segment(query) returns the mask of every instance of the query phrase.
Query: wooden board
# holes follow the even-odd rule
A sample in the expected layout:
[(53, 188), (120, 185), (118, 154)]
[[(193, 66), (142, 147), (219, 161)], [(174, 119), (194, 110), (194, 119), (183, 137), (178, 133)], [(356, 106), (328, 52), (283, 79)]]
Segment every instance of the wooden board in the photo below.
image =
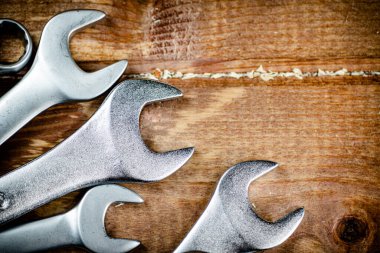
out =
[(43, 26), (51, 16), (61, 11), (76, 8), (94, 8), (107, 12), (107, 18), (97, 25), (78, 34), (72, 41), (72, 51), (74, 58), (91, 68), (97, 68), (99, 60), (104, 64), (117, 59), (128, 59), (130, 63), (128, 72), (146, 72), (156, 68), (194, 72), (246, 71), (261, 64), (275, 70), (287, 71), (293, 67), (300, 67), (305, 71), (313, 71), (317, 68), (333, 69), (343, 68), (358, 70), (379, 70), (380, 40), (380, 3), (376, 1), (337, 1), (333, 2), (317, 1), (248, 1), (241, 0), (229, 1), (193, 1), (189, 0), (169, 1), (113, 1), (109, 0), (99, 1), (56, 1), (56, 3), (44, 1), (32, 1), (6, 0), (1, 3), (0, 16), (13, 18), (23, 23), (30, 30), (35, 42), (39, 39)]
[[(112, 206), (106, 216), (107, 232), (114, 237), (140, 239), (143, 245), (134, 252), (170, 252), (176, 247), (205, 208), (218, 179), (227, 168), (238, 162), (255, 159), (266, 159), (278, 162), (280, 167), (252, 184), (249, 191), (250, 199), (261, 216), (272, 221), (300, 206), (306, 207), (305, 219), (292, 237), (282, 245), (266, 252), (378, 252), (380, 247), (380, 195), (380, 76), (364, 76), (312, 77), (300, 80), (295, 78), (279, 78), (266, 82), (259, 79), (170, 79), (164, 80), (184, 91), (184, 98), (148, 106), (141, 116), (141, 130), (143, 138), (149, 147), (156, 151), (163, 151), (190, 146), (196, 146), (196, 154), (181, 170), (161, 182), (147, 185), (126, 185), (140, 194), (146, 202), (141, 205)], [(85, 70), (98, 69), (116, 60), (127, 58), (130, 63), (128, 73), (150, 72), (156, 68), (195, 73), (212, 72), (248, 71), (262, 65), (276, 71), (288, 71), (298, 66), (302, 71), (315, 71), (319, 68), (337, 70), (344, 67), (352, 71), (380, 69), (379, 2), (311, 2), (221, 1), (189, 2), (175, 1), (130, 1), (126, 3), (115, 1), (46, 3), (38, 1), (0, 3), (0, 16), (18, 19), (30, 29), (36, 43), (44, 24), (53, 13), (72, 8), (94, 8), (104, 10), (109, 14), (106, 20), (74, 37), (72, 44), (73, 56)], [(102, 97), (93, 101), (56, 106), (41, 114), (8, 141), (0, 147), (0, 168), (3, 175), (47, 151), (69, 136), (87, 120), (101, 103)], [(82, 191), (70, 194), (38, 209), (16, 221), (11, 225), (59, 213), (72, 208), (84, 193)], [(13, 77), (5, 76), (0, 78), (0, 94), (4, 93), (20, 79), (23, 73)], [(3, 59), (15, 57), (7, 53), (2, 55)], [(78, 252), (73, 247), (62, 251)]]

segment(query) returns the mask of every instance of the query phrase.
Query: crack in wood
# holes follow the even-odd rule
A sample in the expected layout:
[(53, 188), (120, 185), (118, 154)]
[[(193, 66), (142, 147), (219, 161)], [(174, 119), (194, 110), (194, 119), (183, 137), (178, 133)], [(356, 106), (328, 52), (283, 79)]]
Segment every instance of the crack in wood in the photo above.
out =
[(179, 71), (161, 70), (157, 68), (152, 72), (135, 74), (130, 74), (126, 76), (129, 78), (143, 78), (157, 80), (164, 79), (162, 80), (171, 79), (189, 79), (200, 78), (204, 79), (235, 78), (235, 79), (246, 78), (252, 79), (255, 78), (259, 78), (265, 81), (269, 81), (278, 78), (294, 78), (303, 79), (304, 77), (341, 76), (361, 76), (365, 77), (372, 76), (380, 76), (380, 71), (349, 71), (345, 68), (335, 71), (330, 71), (319, 69), (315, 72), (302, 72), (299, 68), (295, 68), (291, 71), (285, 72), (278, 72), (269, 70), (265, 70), (261, 64), (256, 70), (245, 72), (237, 72), (203, 73), (183, 73)]

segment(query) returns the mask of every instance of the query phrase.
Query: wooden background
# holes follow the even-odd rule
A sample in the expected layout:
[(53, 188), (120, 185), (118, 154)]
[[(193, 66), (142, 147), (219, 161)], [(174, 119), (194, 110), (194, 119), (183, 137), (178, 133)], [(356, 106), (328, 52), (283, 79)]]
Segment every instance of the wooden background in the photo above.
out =
[[(143, 137), (149, 147), (159, 152), (189, 146), (196, 146), (196, 154), (181, 170), (161, 182), (145, 185), (126, 185), (141, 195), (146, 202), (141, 205), (112, 206), (106, 215), (107, 232), (114, 237), (139, 239), (143, 244), (133, 252), (170, 252), (176, 247), (203, 211), (219, 178), (227, 168), (241, 161), (260, 159), (274, 160), (280, 164), (279, 168), (256, 181), (250, 188), (250, 198), (261, 216), (272, 221), (301, 206), (306, 209), (305, 219), (293, 236), (280, 246), (266, 252), (380, 252), (380, 75), (370, 74), (365, 76), (308, 77), (301, 80), (294, 78), (279, 78), (266, 82), (258, 78), (252, 79), (174, 79), (163, 80), (180, 88), (185, 94), (181, 99), (148, 106), (141, 116), (141, 129)], [(90, 71), (101, 68), (120, 59), (128, 59), (129, 64), (126, 75), (153, 71), (157, 68), (188, 73), (250, 71), (261, 65), (273, 71), (291, 71), (296, 67), (304, 71), (316, 72), (319, 68), (325, 70), (380, 71), (380, 1), (374, 1), (178, 1), (114, 1), (110, 0), (88, 1), (1, 1), (0, 3), (0, 17), (13, 18), (24, 24), (30, 31), (36, 46), (44, 25), (50, 17), (61, 11), (77, 8), (90, 8), (102, 10), (108, 14), (106, 19), (76, 35), (71, 42), (72, 55), (84, 70)], [(0, 147), (0, 165), (2, 175), (51, 149), (81, 126), (93, 114), (105, 96), (93, 101), (56, 106), (41, 114)], [(42, 207), (19, 219), (14, 224), (49, 216), (71, 209), (82, 195), (82, 191), (71, 194)], [(4, 43), (10, 39), (4, 36), (0, 51), (1, 60), (14, 60), (23, 53), (18, 43)], [(17, 76), (0, 76), (0, 94), (4, 94), (24, 75), (24, 71)], [(59, 251), (81, 252), (73, 247)]]

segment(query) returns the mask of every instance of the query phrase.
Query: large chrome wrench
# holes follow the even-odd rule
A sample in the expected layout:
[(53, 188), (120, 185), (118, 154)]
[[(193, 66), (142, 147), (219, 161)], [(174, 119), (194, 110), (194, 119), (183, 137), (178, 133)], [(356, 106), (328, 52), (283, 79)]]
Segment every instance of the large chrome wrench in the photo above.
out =
[(19, 83), (3, 96), (0, 99), (0, 145), (4, 142), (28, 122), (44, 110), (56, 104), (72, 101), (90, 100), (102, 94), (112, 86), (122, 74), (127, 66), (127, 61), (120, 61), (101, 70), (91, 73), (87, 73), (81, 70), (76, 64), (72, 58), (69, 49), (69, 40), (73, 34), (93, 23), (101, 19), (106, 15), (103, 12), (94, 10), (76, 10), (61, 13), (53, 17), (45, 26), (42, 33), (38, 50), (32, 66), (28, 72)]
[(108, 182), (150, 182), (160, 180), (172, 174), (183, 165), (192, 156), (194, 149), (188, 148), (162, 153), (157, 153), (150, 151), (141, 138), (139, 127), (139, 120), (140, 112), (146, 104), (176, 98), (182, 96), (181, 91), (172, 86), (158, 82), (145, 80), (129, 80), (121, 83), (110, 93), (98, 110), (79, 130), (48, 152), (29, 163), (11, 172), (0, 178), (0, 223), (6, 222), (61, 196), (78, 189)]
[(86, 248), (94, 252), (106, 252), (113, 253), (126, 252), (131, 250), (138, 246), (141, 242), (134, 240), (110, 238), (106, 232), (104, 222), (106, 212), (109, 205), (115, 202), (142, 203), (143, 201), (139, 195), (129, 189), (116, 185), (101, 185), (88, 190), (77, 206), (66, 213), (14, 227), (0, 233), (0, 248), (2, 253), (25, 252), (33, 252), (58, 248), (64, 246), (77, 246)]
[(215, 192), (210, 201), (206, 209), (188, 234), (175, 251), (175, 253), (194, 251), (209, 252), (254, 252), (274, 247), (280, 244), (290, 237), (299, 225), (303, 218), (304, 214), (304, 209), (300, 208), (290, 213), (276, 222), (271, 223), (260, 218), (255, 212), (248, 198), (248, 187), (252, 181), (265, 174), (277, 167), (276, 163), (268, 161), (252, 161), (240, 163), (232, 167), (224, 173), (217, 186)]

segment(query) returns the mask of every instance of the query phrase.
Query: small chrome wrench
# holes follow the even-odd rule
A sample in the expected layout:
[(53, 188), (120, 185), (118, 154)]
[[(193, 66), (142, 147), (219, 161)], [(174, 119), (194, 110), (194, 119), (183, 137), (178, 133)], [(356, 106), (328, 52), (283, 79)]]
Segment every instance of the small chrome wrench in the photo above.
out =
[(31, 68), (21, 81), (3, 96), (0, 99), (0, 145), (38, 114), (53, 105), (66, 102), (73, 101), (90, 100), (100, 95), (110, 88), (118, 79), (123, 73), (127, 66), (127, 61), (120, 61), (101, 70), (91, 73), (87, 73), (81, 70), (76, 64), (72, 58), (69, 49), (69, 39), (74, 33), (99, 20), (105, 16), (104, 12), (93, 10), (76, 10), (61, 13), (53, 17), (45, 26), (42, 33), (38, 50)]
[(109, 238), (105, 229), (104, 222), (106, 211), (110, 204), (117, 202), (142, 203), (143, 201), (139, 195), (129, 189), (116, 185), (102, 185), (93, 188), (88, 191), (77, 206), (68, 212), (63, 214), (18, 226), (7, 230), (0, 233), (0, 248), (2, 253), (25, 252), (32, 252), (57, 248), (64, 246), (77, 246), (84, 247), (95, 252), (126, 252), (131, 250), (138, 246), (141, 242), (133, 240)]
[(145, 80), (127, 80), (116, 86), (108, 96), (95, 114), (80, 128), (72, 135), (48, 152), (29, 163), (11, 172), (0, 178), (0, 223), (6, 222), (61, 196), (78, 189), (108, 182), (148, 182), (157, 181), (167, 177), (183, 166), (193, 154), (194, 148), (187, 148), (161, 153), (156, 153), (148, 149), (141, 137), (139, 127), (139, 120), (140, 112), (146, 104), (176, 98), (182, 96), (182, 92), (172, 86), (158, 82)]
[(0, 19), (0, 30), (1, 30), (5, 28), (9, 28), (13, 30), (12, 31), (16, 30), (17, 31), (21, 31), (23, 35), (24, 42), (25, 48), (25, 52), (17, 62), (15, 62), (8, 64), (0, 64), (0, 74), (10, 74), (19, 72), (23, 67), (27, 64), (31, 57), (33, 49), (33, 43), (30, 35), (26, 28), (21, 24), (14, 20), (8, 19)]
[(296, 210), (275, 222), (271, 223), (260, 218), (255, 212), (248, 198), (248, 187), (252, 181), (265, 174), (277, 167), (276, 163), (268, 161), (252, 161), (240, 163), (232, 167), (224, 173), (217, 186), (215, 192), (210, 201), (206, 209), (199, 219), (175, 251), (175, 253), (192, 251), (211, 252), (253, 252), (274, 247), (280, 244), (290, 237), (299, 225), (303, 218), (305, 209), (301, 208)]

